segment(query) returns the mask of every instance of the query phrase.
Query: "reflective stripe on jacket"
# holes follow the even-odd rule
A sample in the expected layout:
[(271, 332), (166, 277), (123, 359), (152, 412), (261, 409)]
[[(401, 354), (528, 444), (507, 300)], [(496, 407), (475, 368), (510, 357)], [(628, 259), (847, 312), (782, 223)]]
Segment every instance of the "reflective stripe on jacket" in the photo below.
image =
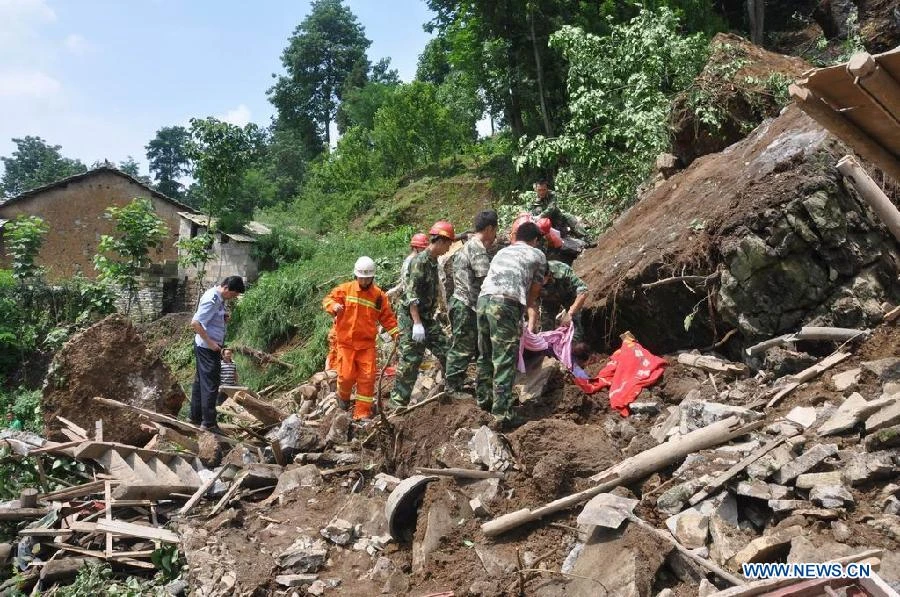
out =
[(360, 288), (356, 280), (336, 286), (323, 301), (323, 309), (334, 316), (334, 308), (338, 303), (345, 308), (337, 315), (334, 326), (337, 345), (361, 349), (373, 346), (377, 332), (377, 325), (380, 324), (389, 334), (394, 335), (399, 331), (396, 318), (386, 293), (373, 283), (370, 287), (364, 290)]

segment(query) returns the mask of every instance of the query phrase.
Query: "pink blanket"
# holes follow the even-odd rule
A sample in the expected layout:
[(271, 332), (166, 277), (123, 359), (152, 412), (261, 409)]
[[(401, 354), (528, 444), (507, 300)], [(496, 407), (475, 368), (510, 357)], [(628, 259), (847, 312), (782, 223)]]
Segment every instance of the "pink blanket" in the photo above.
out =
[(556, 329), (535, 334), (528, 330), (527, 324), (525, 324), (520, 342), (518, 365), (518, 371), (526, 372), (523, 355), (524, 350), (541, 352), (550, 349), (556, 357), (568, 370), (572, 369), (571, 347), (573, 342), (574, 326), (570, 324)]

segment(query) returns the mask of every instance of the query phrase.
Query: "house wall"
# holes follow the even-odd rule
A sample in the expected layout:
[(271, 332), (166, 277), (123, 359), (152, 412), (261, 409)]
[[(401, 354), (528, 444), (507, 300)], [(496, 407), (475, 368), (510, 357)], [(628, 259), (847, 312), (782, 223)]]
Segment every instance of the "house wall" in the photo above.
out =
[[(151, 257), (155, 263), (177, 260), (176, 242), (182, 218), (178, 215), (179, 207), (162, 199), (151, 196), (146, 189), (122, 176), (109, 172), (99, 172), (60, 187), (56, 187), (0, 207), (0, 218), (12, 219), (21, 214), (40, 216), (48, 225), (49, 229), (37, 261), (46, 269), (46, 278), (51, 281), (72, 277), (78, 270), (88, 278), (96, 278), (93, 262), (101, 234), (114, 235), (114, 223), (105, 217), (105, 209), (110, 206), (124, 207), (136, 197), (149, 197), (157, 214), (168, 226), (168, 235), (160, 252), (152, 252)], [(1, 245), (0, 266), (8, 268), (11, 261)]]
[[(200, 286), (205, 289), (231, 275), (241, 275), (247, 283), (253, 283), (259, 276), (258, 265), (252, 257), (253, 242), (240, 242), (227, 238), (227, 242), (222, 243), (222, 237), (218, 236), (213, 245), (213, 257), (206, 265), (206, 271)], [(188, 278), (193, 286), (197, 273), (197, 268), (181, 266), (179, 270), (179, 276)], [(180, 229), (181, 238), (191, 238), (191, 222), (183, 218)], [(206, 233), (206, 227), (197, 227), (197, 236)]]

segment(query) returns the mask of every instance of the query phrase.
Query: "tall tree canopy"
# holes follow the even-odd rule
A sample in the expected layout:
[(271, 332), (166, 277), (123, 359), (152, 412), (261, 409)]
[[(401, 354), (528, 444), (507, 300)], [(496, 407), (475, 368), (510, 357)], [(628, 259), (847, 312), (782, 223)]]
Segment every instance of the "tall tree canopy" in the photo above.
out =
[(316, 0), (312, 3), (311, 12), (295, 30), (282, 55), (282, 61), (286, 74), (279, 76), (275, 84), (268, 92), (270, 101), (276, 107), (279, 124), (300, 131), (306, 130), (309, 122), (314, 123), (316, 138), (323, 149), (331, 143), (330, 124), (335, 119), (348, 79), (355, 79), (355, 87), (364, 84), (369, 68), (366, 52), (371, 43), (365, 36), (364, 29), (350, 9), (339, 0)]
[(43, 138), (35, 136), (11, 139), (17, 148), (10, 157), (1, 157), (4, 167), (4, 173), (0, 183), (0, 189), (6, 197), (12, 197), (31, 189), (54, 182), (63, 178), (84, 172), (88, 169), (80, 160), (63, 157), (60, 152), (61, 146), (48, 144)]
[(247, 188), (248, 184), (256, 181), (247, 181), (248, 173), (254, 172), (264, 154), (266, 141), (265, 132), (252, 123), (241, 127), (209, 117), (205, 119), (191, 119), (191, 142), (189, 146), (189, 154), (195, 166), (194, 172), (202, 187), (201, 191), (205, 197), (207, 214), (218, 220), (220, 230), (227, 232), (238, 231), (251, 217), (258, 200)]
[(162, 193), (173, 198), (180, 199), (185, 196), (185, 189), (178, 179), (190, 172), (190, 160), (188, 154), (188, 148), (190, 137), (189, 133), (183, 126), (161, 127), (146, 147), (149, 169), (156, 179), (156, 187)]

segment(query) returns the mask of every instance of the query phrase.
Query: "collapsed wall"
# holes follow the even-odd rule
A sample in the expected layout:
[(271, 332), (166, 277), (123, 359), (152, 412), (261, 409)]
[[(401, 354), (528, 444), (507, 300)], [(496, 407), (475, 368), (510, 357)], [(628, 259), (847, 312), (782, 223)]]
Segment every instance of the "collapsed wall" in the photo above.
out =
[(900, 247), (865, 204), (845, 184), (834, 164), (849, 151), (796, 107), (790, 105), (779, 117), (764, 121), (750, 136), (719, 153), (705, 156), (645, 194), (576, 263), (576, 271), (590, 286), (585, 330), (594, 347), (606, 348), (617, 334), (629, 328), (649, 349), (662, 353), (689, 347), (712, 347), (733, 330), (725, 347), (733, 350), (806, 324), (869, 327), (881, 321), (883, 302), (896, 303), (900, 300)]

